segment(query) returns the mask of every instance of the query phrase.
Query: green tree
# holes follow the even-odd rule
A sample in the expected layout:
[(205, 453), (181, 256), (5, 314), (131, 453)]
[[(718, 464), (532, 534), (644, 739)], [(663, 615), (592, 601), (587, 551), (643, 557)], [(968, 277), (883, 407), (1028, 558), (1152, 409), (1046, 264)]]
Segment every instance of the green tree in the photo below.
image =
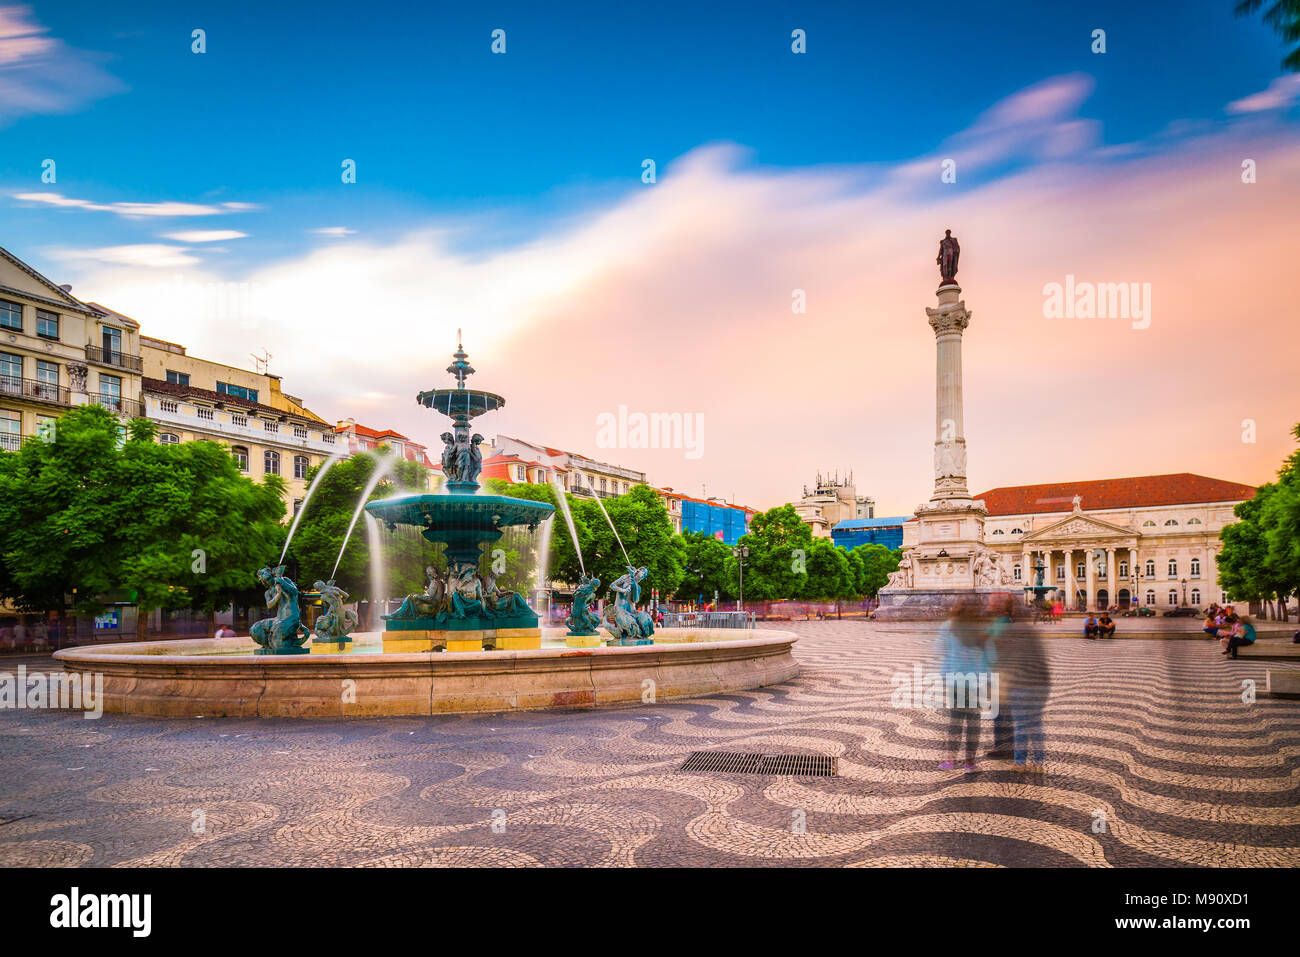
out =
[(887, 584), (889, 574), (896, 570), (902, 555), (902, 549), (891, 549), (879, 543), (869, 543), (856, 547), (848, 553), (853, 570), (855, 585), (855, 594), (870, 598), (876, 598), (879, 590)]
[[(259, 484), (244, 477), (224, 447), (205, 442), (158, 446), (153, 425), (141, 419), (124, 428), (110, 412), (96, 405), (72, 409), (57, 421), (50, 441), (29, 441), (17, 452), (0, 455), (0, 594), (24, 611), (57, 610), (62, 620), (70, 607), (81, 614), (94, 614), (109, 597), (137, 601), (141, 611), (190, 605), (209, 612), (253, 585), (256, 568), (273, 556), (281, 540), (282, 486), (277, 479)], [(148, 617), (139, 615), (141, 631)]]
[[(1277, 599), (1279, 618), (1288, 620), (1286, 600), (1300, 589), (1300, 452), (1295, 452), (1283, 463), (1276, 482), (1260, 486), (1252, 499), (1238, 504), (1233, 511), (1238, 521), (1225, 527), (1220, 534), (1223, 545), (1217, 559), (1219, 585), (1234, 599), (1263, 602)], [(1292, 432), (1300, 441), (1300, 424)]]
[(807, 561), (807, 575), (801, 591), (801, 597), (815, 600), (836, 601), (852, 597), (855, 589), (851, 565), (846, 550), (824, 538), (814, 539)]
[(749, 547), (750, 553), (745, 562), (744, 592), (747, 600), (766, 601), (801, 597), (807, 576), (807, 561), (814, 545), (810, 527), (802, 521), (791, 505), (784, 505), (754, 515), (746, 534), (738, 542)]
[[(307, 503), (286, 558), (304, 591), (316, 580), (336, 579), (353, 601), (392, 598), (425, 589), (425, 566), (446, 567), (439, 548), (423, 539), (414, 527), (400, 526), (393, 532), (381, 527), (380, 536), (385, 572), (385, 595), (371, 595), (370, 550), (365, 514), (360, 515), (340, 559), (340, 551), (360, 500), (379, 463), (376, 457), (363, 452), (335, 462)], [(425, 491), (426, 475), (420, 463), (401, 460), (394, 462), (389, 475), (378, 483), (368, 501), (401, 493)], [(313, 482), (322, 465), (308, 469), (307, 480)], [(337, 575), (331, 574), (337, 559)]]
[(706, 533), (687, 531), (681, 537), (684, 549), (684, 576), (675, 593), (678, 600), (712, 602), (716, 591), (719, 600), (734, 600), (737, 594), (736, 562), (730, 547), (720, 540)]
[[(1300, 0), (1271, 0), (1263, 15), (1263, 21), (1275, 30), (1286, 44), (1295, 46), (1284, 58), (1281, 65), (1286, 69), (1292, 71), (1300, 71)], [(1237, 17), (1253, 16), (1264, 7), (1266, 0), (1238, 0), (1233, 11)]]

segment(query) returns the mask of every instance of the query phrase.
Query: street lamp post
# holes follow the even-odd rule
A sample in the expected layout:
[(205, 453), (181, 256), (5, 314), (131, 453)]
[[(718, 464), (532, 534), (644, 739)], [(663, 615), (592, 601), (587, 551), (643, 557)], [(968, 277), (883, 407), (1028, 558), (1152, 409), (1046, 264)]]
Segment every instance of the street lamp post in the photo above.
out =
[(1139, 598), (1140, 590), (1140, 584), (1144, 576), (1139, 569), (1135, 566), (1130, 579), (1132, 589), (1131, 602), (1131, 608), (1135, 601), (1137, 606), (1140, 610), (1142, 604)]
[(1182, 600), (1182, 605), (1186, 607), (1187, 601), (1187, 586), (1188, 582), (1186, 578), (1181, 579), (1182, 591), (1183, 591)]
[(733, 554), (738, 558), (739, 574), (739, 598), (740, 610), (743, 614), (744, 610), (743, 603), (743, 562), (749, 556), (750, 551), (748, 546), (739, 545), (733, 547)]

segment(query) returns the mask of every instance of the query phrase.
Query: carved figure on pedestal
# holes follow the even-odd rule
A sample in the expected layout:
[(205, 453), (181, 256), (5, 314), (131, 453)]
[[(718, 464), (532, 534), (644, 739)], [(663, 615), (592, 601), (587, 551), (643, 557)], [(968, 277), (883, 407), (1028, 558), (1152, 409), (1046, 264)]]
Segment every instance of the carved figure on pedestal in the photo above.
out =
[(381, 617), (387, 620), (405, 620), (423, 618), (434, 618), (448, 610), (447, 585), (439, 576), (435, 567), (431, 565), (426, 567), (427, 584), (424, 592), (408, 595), (396, 612)]
[(909, 553), (904, 553), (896, 570), (890, 573), (887, 588), (913, 588), (913, 563)]
[(516, 592), (500, 588), (497, 584), (495, 575), (487, 575), (484, 580), (483, 588), (485, 595), (484, 602), (490, 614), (495, 616), (508, 617), (523, 614), (533, 614), (532, 610), (520, 594)]
[(262, 646), (258, 654), (297, 654), (306, 652), (301, 646), (312, 635), (302, 623), (299, 602), (299, 589), (285, 574), (285, 565), (272, 569), (264, 567), (257, 572), (257, 579), (265, 588), (265, 605), (274, 616), (256, 621), (250, 628), (250, 635), (256, 643)]
[(336, 585), (334, 579), (327, 582), (319, 581), (314, 583), (313, 587), (325, 605), (326, 611), (315, 621), (314, 632), (316, 639), (327, 642), (346, 642), (350, 632), (358, 623), (358, 615), (342, 606), (348, 599), (348, 593)]
[(571, 636), (589, 636), (596, 635), (600, 620), (590, 607), (596, 590), (601, 584), (599, 577), (582, 577), (573, 595), (572, 613), (566, 621)]
[(641, 596), (640, 582), (648, 575), (648, 567), (629, 567), (626, 573), (609, 586), (615, 597), (613, 606), (607, 613), (606, 625), (613, 639), (627, 642), (651, 638), (654, 632), (654, 624), (648, 613), (636, 610)]

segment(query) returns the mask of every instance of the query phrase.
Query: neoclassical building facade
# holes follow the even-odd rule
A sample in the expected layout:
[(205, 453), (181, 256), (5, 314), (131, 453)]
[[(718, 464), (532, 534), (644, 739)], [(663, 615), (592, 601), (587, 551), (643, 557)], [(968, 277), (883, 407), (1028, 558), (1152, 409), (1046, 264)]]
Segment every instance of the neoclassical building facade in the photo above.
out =
[(1187, 473), (999, 488), (974, 496), (989, 509), (984, 529), (984, 543), (1001, 554), (1004, 568), (1010, 563), (1017, 586), (1035, 583), (1038, 564), (1045, 566), (1044, 584), (1058, 588), (1071, 610), (1126, 609), (1134, 600), (1163, 612), (1186, 604), (1197, 608), (1231, 599), (1216, 584), (1220, 529), (1234, 521), (1233, 506), (1254, 496), (1254, 487)]

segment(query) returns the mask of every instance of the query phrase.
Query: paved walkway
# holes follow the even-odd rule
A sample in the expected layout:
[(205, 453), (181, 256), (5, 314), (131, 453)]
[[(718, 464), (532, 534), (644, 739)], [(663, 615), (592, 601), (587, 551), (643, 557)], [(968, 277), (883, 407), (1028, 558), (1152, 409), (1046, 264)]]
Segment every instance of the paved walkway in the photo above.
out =
[[(1295, 866), (1300, 864), (1300, 703), (1263, 698), (1243, 703), (1242, 680), (1264, 683), (1264, 662), (1223, 660), (1210, 641), (1046, 642), (1054, 678), (1047, 716), (1048, 775), (1019, 774), (1007, 762), (987, 761), (979, 773), (941, 770), (945, 721), (935, 712), (891, 708), (891, 675), (932, 660), (926, 635), (857, 622), (796, 622), (802, 675), (787, 684), (763, 690), (614, 711), (527, 713), (430, 719), (324, 720), (152, 719), (109, 715), (95, 722), (67, 712), (0, 711), (0, 865), (719, 865), (1200, 865)], [(692, 750), (816, 752), (839, 756), (838, 778), (683, 773), (677, 769)]]

